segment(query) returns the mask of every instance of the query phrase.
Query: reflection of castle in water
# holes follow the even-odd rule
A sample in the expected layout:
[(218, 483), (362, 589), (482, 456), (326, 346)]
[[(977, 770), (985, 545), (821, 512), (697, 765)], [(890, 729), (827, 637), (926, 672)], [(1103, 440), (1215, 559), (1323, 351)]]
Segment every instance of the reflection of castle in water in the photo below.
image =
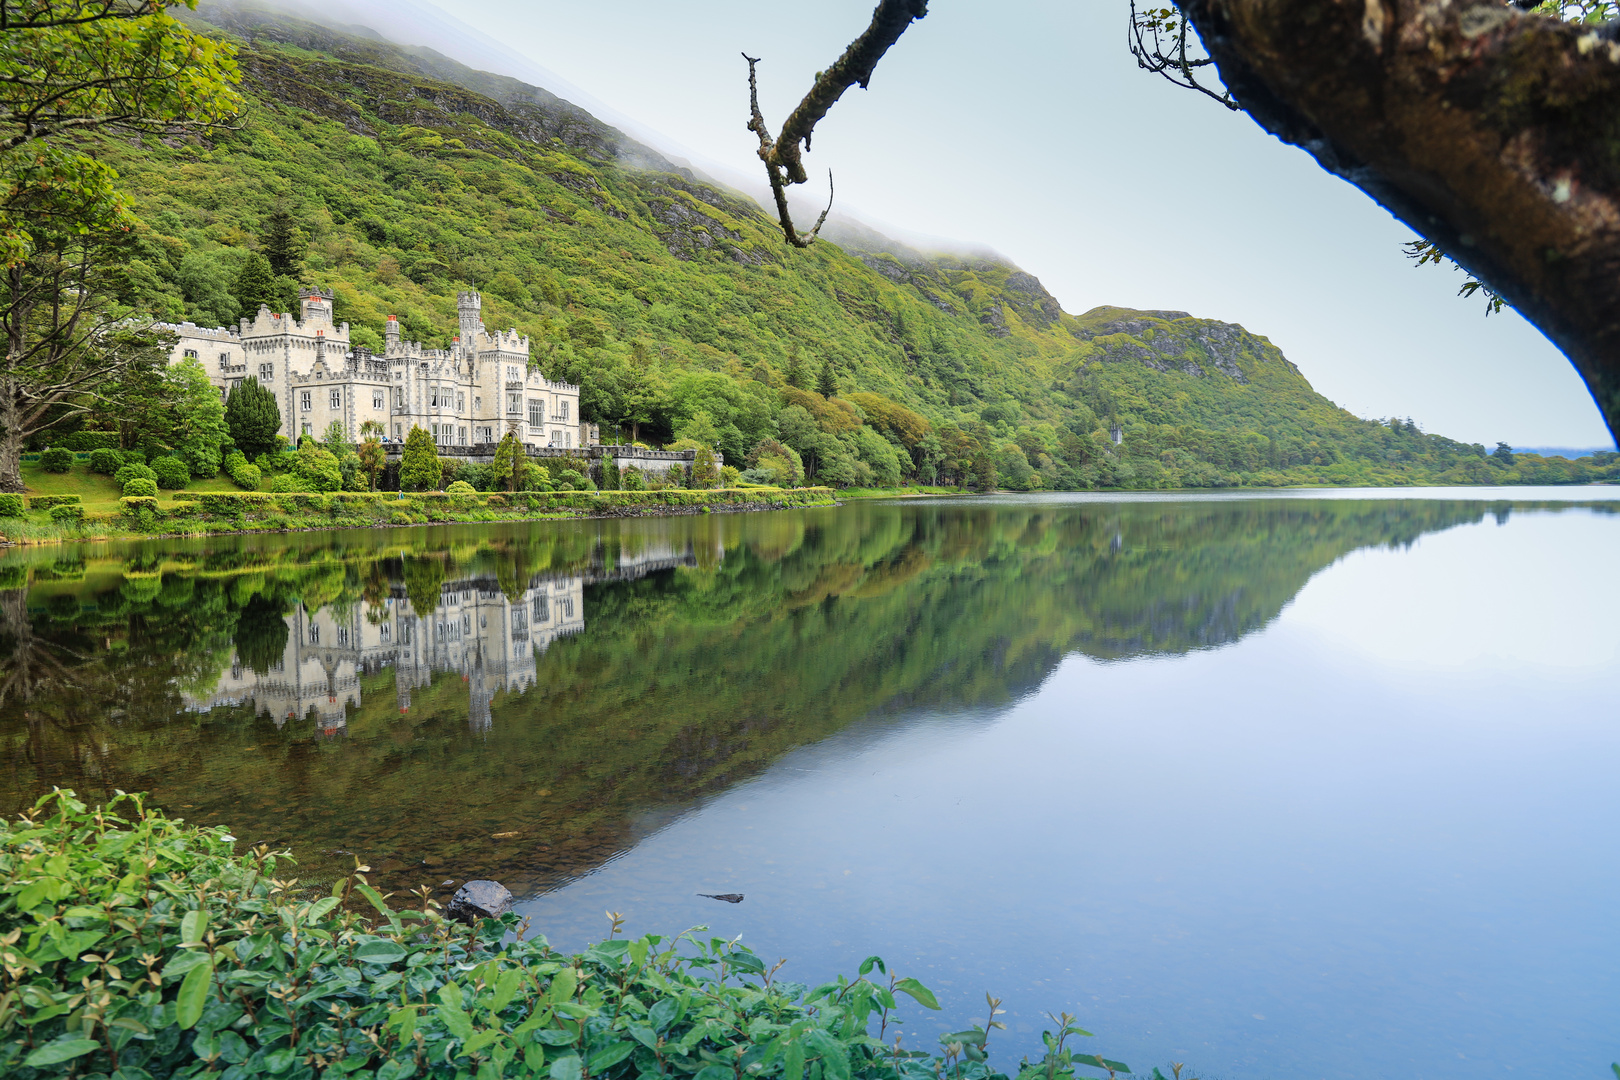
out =
[(438, 607), (427, 617), (417, 615), (402, 583), (396, 582), (380, 607), (361, 603), (323, 607), (312, 613), (301, 605), (285, 617), (289, 633), (281, 657), (261, 676), (235, 655), (211, 693), (187, 701), (197, 711), (252, 701), (257, 712), (268, 712), (278, 725), (312, 715), (322, 734), (335, 734), (345, 727), (348, 706), (361, 706), (361, 677), (392, 667), (400, 712), (409, 710), (413, 689), (430, 686), (434, 673), (457, 671), (467, 684), (469, 725), (476, 732), (490, 728), (493, 697), (503, 691), (521, 692), (535, 682), (537, 657), (558, 638), (584, 630), (583, 588), (590, 582), (638, 578), (659, 570), (697, 565), (691, 550), (654, 549), (619, 557), (612, 569), (596, 569), (572, 575), (536, 574), (521, 593), (510, 599), (492, 575), (442, 583)]

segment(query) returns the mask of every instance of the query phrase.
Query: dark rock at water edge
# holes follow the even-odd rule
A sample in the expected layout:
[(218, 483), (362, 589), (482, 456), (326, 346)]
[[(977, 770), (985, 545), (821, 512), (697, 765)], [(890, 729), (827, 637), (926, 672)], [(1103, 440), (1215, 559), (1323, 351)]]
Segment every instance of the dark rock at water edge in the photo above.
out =
[(483, 880), (467, 881), (457, 890), (446, 909), (446, 916), (472, 926), (484, 918), (498, 918), (511, 910), (513, 894), (498, 882)]

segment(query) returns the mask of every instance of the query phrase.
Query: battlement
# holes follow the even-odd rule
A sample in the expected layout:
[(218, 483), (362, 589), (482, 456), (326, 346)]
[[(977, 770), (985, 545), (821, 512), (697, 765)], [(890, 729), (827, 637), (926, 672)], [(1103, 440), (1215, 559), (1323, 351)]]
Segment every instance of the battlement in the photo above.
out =
[(229, 328), (207, 328), (188, 321), (181, 323), (155, 323), (158, 328), (171, 331), (183, 338), (200, 339), (223, 342), (230, 344), (239, 344), (241, 340), (239, 333)]

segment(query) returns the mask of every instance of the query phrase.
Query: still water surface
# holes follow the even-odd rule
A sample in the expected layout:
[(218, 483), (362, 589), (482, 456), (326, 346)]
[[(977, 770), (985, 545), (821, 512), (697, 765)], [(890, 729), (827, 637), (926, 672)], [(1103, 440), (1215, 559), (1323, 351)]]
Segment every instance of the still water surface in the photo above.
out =
[[(1619, 728), (1613, 690), (1620, 673), (1620, 503), (1605, 492), (1456, 492), (1262, 498), (1030, 497), (872, 504), (762, 515), (230, 538), (12, 551), (1, 557), (0, 803), (9, 811), (57, 783), (91, 794), (150, 789), (171, 811), (295, 848), (305, 877), (319, 880), (363, 857), (391, 889), (496, 877), (555, 945), (572, 948), (606, 932), (605, 910), (625, 912), (630, 932), (673, 932), (700, 923), (790, 963), (783, 974), (812, 984), (875, 953), (938, 990), (946, 1012), (913, 1017), (910, 1042), (971, 1023), (989, 990), (1006, 999), (1005, 1064), (1036, 1048), (1045, 1010), (1070, 1010), (1097, 1036), (1090, 1048), (1147, 1070), (1180, 1060), (1211, 1077), (1598, 1077), (1620, 1054)], [(736, 907), (698, 893), (744, 892)]]

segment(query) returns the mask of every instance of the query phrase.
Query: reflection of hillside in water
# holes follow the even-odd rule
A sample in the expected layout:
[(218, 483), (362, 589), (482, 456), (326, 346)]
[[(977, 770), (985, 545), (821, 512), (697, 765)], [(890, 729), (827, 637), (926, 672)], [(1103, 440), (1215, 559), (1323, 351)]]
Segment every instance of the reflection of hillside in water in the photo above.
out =
[(321, 852), (357, 851), (392, 889), (475, 875), (499, 877), (519, 893), (543, 889), (600, 865), (653, 823), (764, 770), (782, 755), (881, 713), (892, 723), (918, 723), (942, 710), (995, 706), (1037, 686), (1069, 652), (1107, 659), (1171, 655), (1233, 642), (1271, 622), (1312, 575), (1359, 546), (1409, 543), (1428, 531), (1481, 520), (1492, 508), (1480, 503), (1287, 501), (960, 506), (858, 504), (834, 510), (306, 537), (230, 538), (0, 559), (3, 612), (7, 695), (0, 702), (0, 801), (18, 807), (58, 783), (91, 795), (146, 789), (187, 816), (230, 823), (244, 839), (291, 842), (308, 881), (348, 864)]

